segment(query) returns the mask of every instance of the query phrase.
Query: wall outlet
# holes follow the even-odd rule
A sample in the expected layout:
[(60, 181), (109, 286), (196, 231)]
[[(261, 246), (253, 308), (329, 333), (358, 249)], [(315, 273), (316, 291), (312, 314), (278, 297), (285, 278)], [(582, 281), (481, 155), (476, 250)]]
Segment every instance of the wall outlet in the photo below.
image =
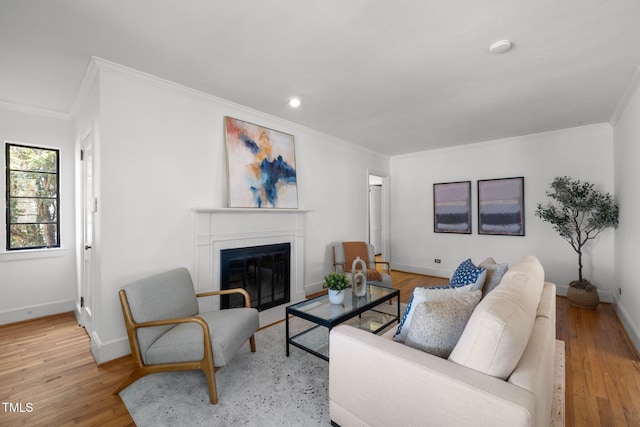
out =
[(441, 263), (441, 259), (436, 258), (435, 260), (434, 258), (434, 263), (439, 264)]

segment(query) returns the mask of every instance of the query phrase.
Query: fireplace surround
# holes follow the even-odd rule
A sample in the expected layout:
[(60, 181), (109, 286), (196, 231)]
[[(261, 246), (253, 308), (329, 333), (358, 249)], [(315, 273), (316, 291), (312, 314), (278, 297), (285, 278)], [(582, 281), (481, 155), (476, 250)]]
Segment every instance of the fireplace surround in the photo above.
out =
[[(194, 284), (197, 293), (221, 289), (221, 275), (220, 254), (222, 250), (285, 243), (290, 243), (290, 299), (292, 303), (301, 301), (305, 298), (304, 281), (304, 260), (305, 218), (306, 210), (296, 209), (208, 208), (192, 208), (194, 223)], [(285, 318), (285, 304), (260, 311), (261, 327)], [(216, 297), (200, 299), (199, 303), (202, 310), (211, 310), (220, 309), (220, 299)]]

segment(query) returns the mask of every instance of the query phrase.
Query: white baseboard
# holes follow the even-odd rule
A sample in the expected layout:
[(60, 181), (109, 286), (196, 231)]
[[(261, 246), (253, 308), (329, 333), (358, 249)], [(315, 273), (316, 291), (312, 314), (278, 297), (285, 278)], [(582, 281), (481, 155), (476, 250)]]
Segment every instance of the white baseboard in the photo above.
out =
[(444, 269), (430, 268), (405, 264), (392, 263), (392, 270), (396, 270), (410, 273), (426, 275), (438, 277), (449, 278), (452, 272)]
[(621, 305), (619, 300), (617, 297), (613, 304), (617, 315), (624, 327), (627, 334), (635, 347), (637, 352), (640, 353), (640, 329), (636, 326), (623, 305)]
[(309, 295), (320, 292), (324, 289), (323, 284), (325, 282), (316, 282), (318, 283), (309, 284), (305, 285), (305, 295)]
[[(600, 302), (611, 303), (615, 303), (612, 291), (602, 290), (598, 289), (598, 294)], [(569, 285), (560, 285), (556, 284), (556, 294), (562, 296), (566, 296), (568, 291)]]
[(79, 325), (84, 326), (82, 323), (82, 316), (81, 311), (82, 309), (79, 304), (75, 303), (74, 311), (74, 315)]
[(90, 335), (91, 341), (91, 351), (97, 364), (100, 364), (127, 355), (131, 353), (129, 342), (127, 336), (123, 337), (103, 343), (101, 341), (97, 333), (95, 331)]
[(75, 300), (62, 300), (64, 301), (59, 301), (14, 309), (1, 311), (0, 314), (0, 325), (38, 318), (56, 314), (74, 311), (75, 307)]

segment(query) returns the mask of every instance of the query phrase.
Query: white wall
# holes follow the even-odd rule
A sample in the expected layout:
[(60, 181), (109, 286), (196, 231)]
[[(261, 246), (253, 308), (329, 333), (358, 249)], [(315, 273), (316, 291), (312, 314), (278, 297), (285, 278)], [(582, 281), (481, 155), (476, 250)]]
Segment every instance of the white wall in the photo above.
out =
[[(537, 202), (548, 202), (545, 193), (554, 177), (566, 175), (591, 182), (604, 191), (613, 192), (613, 149), (612, 128), (607, 124), (603, 124), (493, 141), (391, 158), (392, 254), (393, 268), (448, 277), (460, 262), (469, 257), (477, 263), (491, 255), (499, 262), (514, 263), (521, 255), (532, 254), (538, 256), (545, 268), (546, 279), (562, 286), (577, 278), (577, 255), (566, 241), (560, 238), (549, 225), (534, 215)], [(525, 237), (477, 235), (477, 180), (525, 176)], [(433, 233), (433, 183), (472, 180), (472, 235)], [(613, 272), (613, 230), (607, 230), (587, 248), (583, 273), (598, 287), (603, 300), (611, 299), (611, 290), (616, 289)], [(434, 264), (434, 258), (442, 259), (442, 264)]]
[(637, 187), (640, 182), (640, 169), (637, 164), (640, 157), (640, 90), (638, 84), (639, 77), (636, 72), (636, 81), (632, 87), (630, 99), (619, 121), (614, 125), (614, 160), (616, 199), (620, 207), (620, 223), (615, 235), (615, 256), (614, 269), (616, 273), (616, 287), (621, 289), (621, 295), (616, 295), (617, 308), (619, 316), (635, 344), (636, 348), (640, 349), (640, 288), (637, 276), (636, 264), (638, 260), (638, 242), (640, 238), (640, 221), (638, 221), (638, 212), (640, 212), (640, 192)]
[(99, 207), (100, 235), (93, 244), (100, 261), (99, 285), (100, 299), (94, 332), (97, 343), (94, 354), (99, 362), (128, 353), (129, 349), (117, 296), (118, 290), (125, 284), (140, 277), (178, 266), (194, 267), (193, 219), (191, 209), (226, 207), (226, 168), (223, 120), (225, 115), (293, 134), (295, 143), (300, 208), (312, 210), (307, 215), (305, 246), (305, 286), (319, 284), (331, 267), (329, 246), (334, 240), (367, 239), (367, 168), (388, 172), (389, 158), (365, 150), (349, 143), (269, 115), (99, 60), (100, 115), (100, 184), (97, 194)]
[(61, 249), (54, 249), (6, 252), (6, 227), (4, 187), (5, 177), (0, 178), (3, 182), (2, 211), (0, 218), (0, 296), (0, 324), (9, 323), (66, 311), (71, 311), (74, 307), (76, 284), (75, 270), (74, 151), (72, 136), (72, 122), (68, 120), (9, 110), (0, 110), (0, 141), (2, 145), (0, 152), (0, 163), (4, 172), (5, 158), (5, 142), (13, 142), (58, 149), (60, 150), (60, 228)]

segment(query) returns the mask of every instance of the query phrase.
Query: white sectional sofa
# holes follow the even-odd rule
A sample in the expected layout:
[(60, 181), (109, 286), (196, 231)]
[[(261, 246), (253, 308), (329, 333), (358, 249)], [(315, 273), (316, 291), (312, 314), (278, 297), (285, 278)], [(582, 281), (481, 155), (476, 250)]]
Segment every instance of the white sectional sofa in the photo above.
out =
[(526, 256), (517, 261), (502, 278), (499, 285), (479, 302), (448, 359), (441, 358), (394, 341), (392, 331), (380, 336), (345, 325), (332, 329), (330, 337), (330, 411), (332, 423), (343, 427), (356, 426), (483, 426), (491, 427), (549, 426), (552, 400), (555, 339), (556, 288), (554, 284), (544, 281), (544, 271), (536, 257)]

